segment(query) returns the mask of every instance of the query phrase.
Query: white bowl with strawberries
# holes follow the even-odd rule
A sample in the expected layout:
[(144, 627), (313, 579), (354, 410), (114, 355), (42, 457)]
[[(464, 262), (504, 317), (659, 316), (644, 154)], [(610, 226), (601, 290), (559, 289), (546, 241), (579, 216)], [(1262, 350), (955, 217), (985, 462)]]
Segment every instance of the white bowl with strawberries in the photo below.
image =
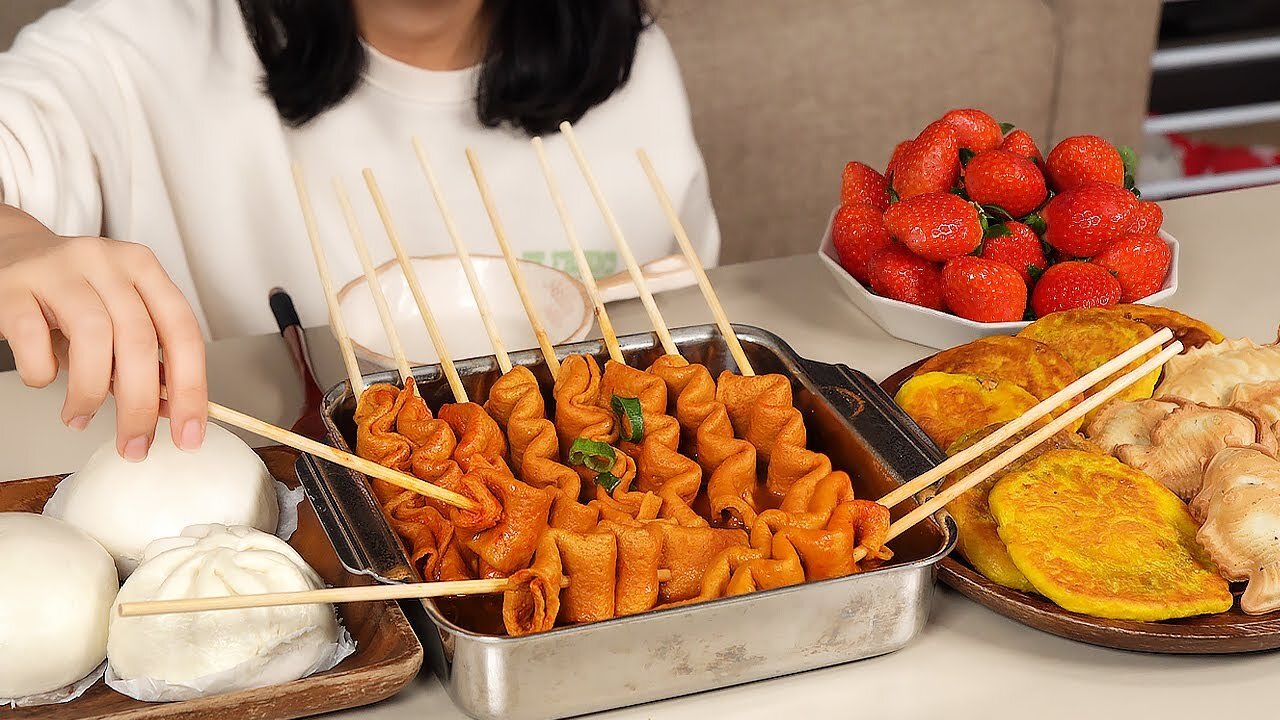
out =
[(1059, 310), (1127, 303), (1161, 304), (1177, 291), (1178, 242), (1162, 230), (1163, 214), (1157, 203), (1140, 200), (1133, 187), (1134, 153), (1093, 135), (1067, 137), (1043, 157), (1029, 134), (1002, 124), (978, 109), (951, 110), (912, 139), (898, 145), (884, 175), (860, 162), (848, 162), (842, 177), (841, 203), (832, 216), (818, 254), (855, 304), (895, 337), (935, 348), (951, 347), (986, 335), (1015, 333), (1033, 319)]

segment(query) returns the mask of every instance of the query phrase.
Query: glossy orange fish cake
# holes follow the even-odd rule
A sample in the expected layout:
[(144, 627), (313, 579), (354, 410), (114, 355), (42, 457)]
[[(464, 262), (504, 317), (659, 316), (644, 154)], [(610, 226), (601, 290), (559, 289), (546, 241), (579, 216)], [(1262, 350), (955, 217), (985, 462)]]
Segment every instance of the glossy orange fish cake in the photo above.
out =
[(1153, 621), (1224, 612), (1232, 607), (1233, 597), (1204, 550), (1195, 542), (1197, 527), (1184, 503), (1156, 481), (1108, 456), (1071, 450), (1052, 450), (997, 481), (987, 499), (1012, 561), (1038, 592), (1069, 611), (1110, 619)]
[(1002, 424), (1019, 416), (1039, 402), (1036, 397), (1014, 383), (964, 374), (932, 372), (912, 377), (902, 385), (894, 399), (940, 448), (947, 448), (964, 435), (992, 424)]

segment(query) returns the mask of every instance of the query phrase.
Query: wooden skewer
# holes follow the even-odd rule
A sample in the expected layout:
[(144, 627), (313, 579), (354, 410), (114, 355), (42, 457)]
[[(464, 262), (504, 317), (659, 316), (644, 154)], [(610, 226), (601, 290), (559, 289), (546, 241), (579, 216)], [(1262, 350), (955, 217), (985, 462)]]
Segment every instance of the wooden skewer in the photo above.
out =
[(530, 296), (521, 271), (512, 251), (477, 156), (473, 149), (468, 147), (465, 152), (475, 182), (490, 221), (492, 228), (525, 311), (536, 337), (543, 356), (553, 379), (558, 375), (560, 365), (552, 342), (539, 316), (537, 309)]
[(388, 304), (375, 270), (365, 241), (340, 178), (336, 177), (333, 180), (335, 190), (366, 278), (373, 300), (391, 347), (402, 381), (407, 383), (413, 376), (399, 335), (389, 310)]
[(1096, 385), (1147, 353), (1173, 338), (1173, 332), (1165, 328), (1043, 400), (1018, 417), (1004, 425), (987, 437), (944, 461), (937, 466), (884, 496), (877, 502), (890, 508), (928, 487), (1039, 420), (1076, 396)]
[(507, 578), (344, 587), (303, 591), (264, 593), (230, 596), (120, 603), (118, 613), (123, 617), (154, 615), (325, 603), (339, 603), (426, 598), (501, 593), (513, 588)]
[[(121, 603), (116, 610), (124, 617), (312, 604), (321, 603), (342, 603), (410, 599), (502, 593), (513, 588), (508, 578), (396, 584), (331, 588), (303, 591), (249, 594), (244, 595)], [(659, 582), (668, 582), (671, 576), (669, 570), (659, 570)], [(561, 589), (569, 586), (571, 578), (562, 578)]]
[(559, 127), (573, 154), (624, 260), (630, 275), (639, 292), (641, 301), (649, 316), (654, 329), (665, 352), (670, 355), (679, 355), (666, 324), (648, 287), (647, 282), (639, 265), (589, 166), (572, 128), (568, 122), (562, 122)]
[(417, 274), (396, 230), (383, 196), (371, 169), (365, 168), (362, 174), (385, 230), (387, 236), (414, 298), (425, 326), (439, 358), (442, 369), (457, 402), (468, 402), (468, 396), (447, 348), (446, 343), (419, 282)]
[(462, 495), (332, 447), (210, 401), (208, 405), (209, 416), (222, 422), (334, 463), (385, 481), (396, 486), (465, 510), (474, 510), (478, 508), (475, 501)]
[(354, 350), (333, 285), (330, 271), (320, 239), (312, 205), (306, 187), (300, 163), (295, 162), (292, 166), (293, 179), (303, 217), (329, 314), (330, 326), (339, 346), (346, 370), (351, 391), (357, 399), (363, 393), (365, 386)]
[(645, 150), (639, 148), (637, 155), (688, 264), (694, 274), (702, 293), (729, 348), (738, 366), (740, 374), (744, 376), (755, 376), (754, 371), (738, 338), (694, 248), (662, 182), (656, 172)]
[(562, 223), (567, 240), (574, 254), (579, 275), (587, 290), (590, 299), (593, 304), (597, 321), (606, 347), (612, 360), (621, 364), (625, 364), (616, 333), (610, 321), (602, 298), (574, 227), (546, 153), (542, 138), (534, 136), (531, 141), (541, 166), (548, 189)]
[(1152, 358), (1083, 401), (951, 486), (907, 514), (890, 526), (885, 542), (890, 541), (924, 519), (932, 515), (960, 495), (1006, 467), (1024, 454), (1138, 381), (1182, 351), (1181, 341), (1174, 341), (1171, 345)]
[(494, 350), (495, 357), (503, 374), (511, 371), (512, 365), (503, 343), (494, 318), (476, 274), (471, 257), (460, 235), (424, 148), (415, 136), (412, 142), (422, 170), (426, 178), (457, 256), (461, 263), (482, 321)]

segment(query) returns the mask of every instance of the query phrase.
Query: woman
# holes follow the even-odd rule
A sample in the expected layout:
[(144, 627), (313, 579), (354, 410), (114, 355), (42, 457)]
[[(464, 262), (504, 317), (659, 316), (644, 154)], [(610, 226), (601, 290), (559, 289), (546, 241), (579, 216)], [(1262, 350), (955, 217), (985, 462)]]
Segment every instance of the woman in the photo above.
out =
[(162, 351), (174, 443), (195, 449), (204, 438), (206, 398), (203, 340), (272, 330), (264, 299), (273, 285), (290, 287), (306, 322), (319, 322), (326, 314), (290, 178), (291, 159), (304, 167), (336, 282), (358, 277), (360, 269), (332, 191), (331, 177), (343, 179), (379, 260), (391, 257), (359, 175), (372, 167), (412, 254), (449, 253), (447, 236), (410, 147), (415, 134), (426, 147), (467, 243), (475, 253), (497, 250), (462, 152), (468, 145), (478, 152), (518, 253), (571, 269), (562, 231), (527, 137), (543, 133), (596, 275), (619, 270), (612, 241), (555, 126), (571, 120), (614, 211), (642, 262), (671, 252), (671, 238), (633, 155), (636, 147), (648, 148), (708, 264), (717, 258), (718, 232), (677, 66), (663, 34), (648, 24), (642, 0), (242, 0), (238, 5), (222, 0), (80, 0), (26, 28), (0, 64), (0, 336), (8, 340), (24, 383), (43, 388), (65, 367), (70, 382), (61, 418), (72, 428), (85, 428), (110, 390), (117, 400), (117, 450), (129, 460), (146, 457), (161, 409), (158, 349)]

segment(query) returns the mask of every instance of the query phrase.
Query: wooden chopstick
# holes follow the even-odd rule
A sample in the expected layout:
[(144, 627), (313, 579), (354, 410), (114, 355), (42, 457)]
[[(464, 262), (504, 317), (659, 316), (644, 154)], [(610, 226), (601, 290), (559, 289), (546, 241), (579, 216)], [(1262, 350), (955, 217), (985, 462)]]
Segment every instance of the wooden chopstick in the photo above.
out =
[(877, 502), (890, 508), (921, 491), (1057, 409), (1071, 399), (1103, 381), (1143, 355), (1173, 338), (1173, 334), (1168, 328), (1164, 328), (1045, 399), (980, 441), (944, 461), (932, 469), (897, 488), (882, 498)]
[(478, 506), (475, 501), (465, 496), (327, 445), (210, 401), (208, 407), (209, 416), (222, 422), (345, 467), (385, 481), (396, 486), (465, 510), (476, 510)]
[(952, 500), (1006, 467), (1024, 454), (1138, 381), (1182, 351), (1182, 343), (1176, 340), (1157, 355), (1089, 397), (982, 466), (955, 484), (944, 490), (892, 524), (889, 529), (885, 542), (890, 541), (924, 519), (934, 514)]
[(339, 302), (335, 293), (330, 271), (320, 238), (318, 228), (300, 164), (296, 162), (292, 165), (293, 179), (311, 248), (328, 310), (331, 330), (337, 341), (347, 374), (352, 395), (357, 398), (363, 393), (365, 386), (349, 333), (347, 331)]
[(501, 372), (505, 374), (513, 368), (497, 327), (494, 317), (475, 272), (474, 264), (457, 228), (424, 148), (418, 139), (414, 136), (412, 143), (421, 168), (430, 188), (452, 244), (462, 266), (483, 324), (492, 346)]
[(322, 603), (338, 603), (409, 599), (422, 599), (436, 597), (500, 593), (512, 588), (508, 578), (344, 587), (302, 591), (249, 594), (243, 595), (121, 603), (117, 608), (120, 615), (124, 617), (283, 606)]
[(390, 312), (387, 300), (381, 286), (371, 259), (368, 247), (340, 178), (334, 176), (333, 181), (335, 191), (345, 219), (379, 317), (389, 341), (393, 355), (403, 382), (408, 383), (413, 377), (404, 348)]
[[(332, 588), (304, 591), (249, 594), (243, 595), (121, 603), (117, 608), (119, 615), (124, 617), (313, 604), (320, 603), (344, 603), (502, 593), (512, 588), (509, 578), (413, 583)], [(668, 582), (671, 577), (670, 570), (658, 571), (658, 582)], [(561, 589), (570, 586), (570, 577), (561, 580)]]
[(553, 380), (558, 374), (560, 365), (554, 347), (529, 293), (522, 273), (508, 241), (505, 229), (499, 215), (477, 155), (472, 148), (466, 147), (465, 154), (494, 233), (518, 294)]
[(534, 136), (531, 142), (542, 169), (549, 193), (562, 223), (568, 243), (574, 255), (580, 278), (584, 284), (593, 305), (604, 343), (612, 360), (620, 364), (625, 364), (617, 335), (610, 320), (590, 266), (587, 260), (548, 158), (541, 137)]
[(572, 127), (569, 122), (562, 122), (559, 127), (569, 146), (595, 200), (639, 293), (640, 299), (649, 317), (665, 353), (678, 356), (680, 354), (671, 337), (669, 330), (653, 297), (648, 288), (646, 279), (595, 177), (577, 140)]
[(419, 282), (419, 278), (401, 241), (382, 194), (371, 169), (365, 168), (362, 174), (389, 241), (414, 298), (429, 336), (439, 358), (442, 369), (457, 402), (464, 403), (468, 401), (468, 395), (446, 346), (446, 342)]
[(652, 187), (684, 256), (694, 275), (705, 299), (737, 365), (741, 376), (755, 376), (754, 371), (718, 297), (707, 276), (701, 260), (696, 252), (661, 180), (644, 149), (637, 149), (637, 157)]

